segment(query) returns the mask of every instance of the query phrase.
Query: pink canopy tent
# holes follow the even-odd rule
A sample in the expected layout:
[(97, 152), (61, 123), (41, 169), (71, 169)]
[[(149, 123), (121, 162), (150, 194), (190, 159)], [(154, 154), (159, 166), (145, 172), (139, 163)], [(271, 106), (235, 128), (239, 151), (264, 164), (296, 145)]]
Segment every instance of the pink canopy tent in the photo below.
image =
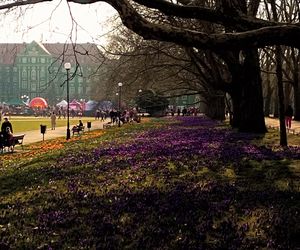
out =
[(71, 101), (73, 102), (70, 102), (69, 106), (70, 110), (76, 110), (74, 111), (82, 110), (82, 104), (79, 102), (75, 100)]

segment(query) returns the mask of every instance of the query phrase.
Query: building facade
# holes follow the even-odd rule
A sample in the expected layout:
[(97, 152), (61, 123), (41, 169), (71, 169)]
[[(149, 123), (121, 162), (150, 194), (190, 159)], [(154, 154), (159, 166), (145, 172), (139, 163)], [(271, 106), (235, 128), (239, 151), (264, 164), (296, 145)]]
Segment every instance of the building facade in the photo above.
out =
[(70, 62), (72, 66), (69, 73), (69, 82), (70, 100), (75, 99), (79, 100), (82, 99), (88, 100), (90, 96), (92, 82), (97, 80), (93, 78), (92, 74), (99, 64), (98, 60), (100, 52), (95, 44), (75, 44), (77, 45), (55, 43), (49, 44), (42, 44), (34, 41), (27, 44), (0, 44), (0, 102), (8, 102), (11, 100), (19, 99), (24, 96), (30, 99), (37, 97), (44, 97), (50, 104), (54, 104), (66, 98), (66, 83), (67, 75), (64, 66), (64, 62)]
[(185, 95), (173, 97), (169, 98), (169, 105), (174, 108), (179, 108), (181, 109), (185, 107), (187, 108), (190, 107), (195, 107), (200, 108), (200, 96), (201, 95), (197, 94)]

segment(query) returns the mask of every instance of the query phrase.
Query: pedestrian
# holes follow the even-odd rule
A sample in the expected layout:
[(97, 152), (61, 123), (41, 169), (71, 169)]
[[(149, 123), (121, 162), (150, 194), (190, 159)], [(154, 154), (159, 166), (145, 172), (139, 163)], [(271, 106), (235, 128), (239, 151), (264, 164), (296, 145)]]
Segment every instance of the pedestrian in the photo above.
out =
[(51, 117), (51, 129), (54, 130), (55, 130), (56, 124), (56, 116), (55, 112), (52, 112), (50, 119)]
[(9, 128), (11, 133), (13, 133), (13, 130), (11, 122), (9, 121), (7, 117), (6, 118), (5, 116), (4, 121), (1, 126), (1, 131), (4, 135), (7, 131), (7, 128)]
[(293, 107), (292, 109), (291, 105), (288, 105), (286, 110), (285, 113), (285, 122), (286, 128), (290, 129), (291, 128), (291, 124), (293, 113)]
[(5, 143), (6, 144), (7, 144), (12, 136), (13, 130), (11, 122), (9, 121), (7, 117), (6, 118), (5, 116), (4, 121), (1, 126), (1, 133), (3, 137), (3, 139)]
[(186, 116), (187, 114), (187, 110), (185, 106), (182, 111), (182, 116)]

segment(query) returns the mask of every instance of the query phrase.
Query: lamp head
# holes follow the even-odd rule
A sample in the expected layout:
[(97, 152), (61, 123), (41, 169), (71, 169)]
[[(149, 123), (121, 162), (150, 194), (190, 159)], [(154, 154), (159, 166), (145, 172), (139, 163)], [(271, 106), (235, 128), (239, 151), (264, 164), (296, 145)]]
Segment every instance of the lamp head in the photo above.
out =
[(70, 70), (71, 68), (71, 63), (67, 62), (64, 64), (64, 68), (67, 70)]
[(122, 85), (122, 82), (119, 82), (118, 85), (120, 87), (122, 87), (123, 83)]

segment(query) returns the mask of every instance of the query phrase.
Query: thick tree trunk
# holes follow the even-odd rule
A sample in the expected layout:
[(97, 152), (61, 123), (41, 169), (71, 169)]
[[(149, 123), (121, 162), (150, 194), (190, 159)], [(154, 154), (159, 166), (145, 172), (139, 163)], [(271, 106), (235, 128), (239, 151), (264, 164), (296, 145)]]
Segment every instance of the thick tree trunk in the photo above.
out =
[(267, 130), (265, 124), (263, 108), (262, 82), (260, 74), (260, 70), (258, 54), (257, 50), (247, 50), (243, 68), (243, 72), (231, 72), (235, 74), (232, 75), (233, 83), (232, 93), (234, 118), (233, 119), (233, 126), (238, 128), (242, 132), (264, 133), (268, 131)]
[(271, 112), (271, 94), (269, 94), (265, 97), (264, 102), (264, 116), (269, 117)]
[[(271, 83), (270, 74), (265, 74), (265, 86), (263, 90), (264, 94), (264, 114), (267, 118), (272, 112), (271, 107), (273, 91), (273, 88)], [(266, 63), (265, 68), (266, 66), (266, 70), (270, 71), (271, 65), (271, 60), (267, 60)]]
[(300, 121), (300, 91), (299, 84), (298, 81), (295, 85), (294, 83), (294, 120)]
[(284, 86), (284, 104), (286, 108), (287, 106), (292, 104), (293, 99), (292, 94), (292, 86), (288, 83), (287, 82)]
[(225, 120), (225, 94), (220, 94), (218, 95), (210, 96), (208, 101), (209, 105), (206, 106), (206, 115), (211, 118), (217, 120), (221, 120), (221, 121)]
[(278, 90), (279, 110), (280, 132), (280, 145), (283, 146), (287, 146), (287, 138), (285, 122), (285, 118), (284, 114), (285, 110), (284, 99), (283, 77), (282, 68), (282, 51), (280, 46), (276, 46), (275, 52), (276, 60), (276, 70), (277, 80)]
[(274, 111), (273, 116), (274, 118), (278, 118), (279, 116), (279, 103), (278, 94), (278, 90), (276, 89), (275, 95), (276, 94), (274, 98)]
[(233, 79), (232, 84), (234, 87), (232, 90), (232, 92), (230, 93), (232, 100), (232, 109), (231, 126), (234, 128), (239, 128), (240, 122), (240, 116), (241, 112), (240, 108), (241, 98), (240, 94), (241, 92), (240, 87), (242, 79), (240, 79), (239, 75), (233, 75)]

